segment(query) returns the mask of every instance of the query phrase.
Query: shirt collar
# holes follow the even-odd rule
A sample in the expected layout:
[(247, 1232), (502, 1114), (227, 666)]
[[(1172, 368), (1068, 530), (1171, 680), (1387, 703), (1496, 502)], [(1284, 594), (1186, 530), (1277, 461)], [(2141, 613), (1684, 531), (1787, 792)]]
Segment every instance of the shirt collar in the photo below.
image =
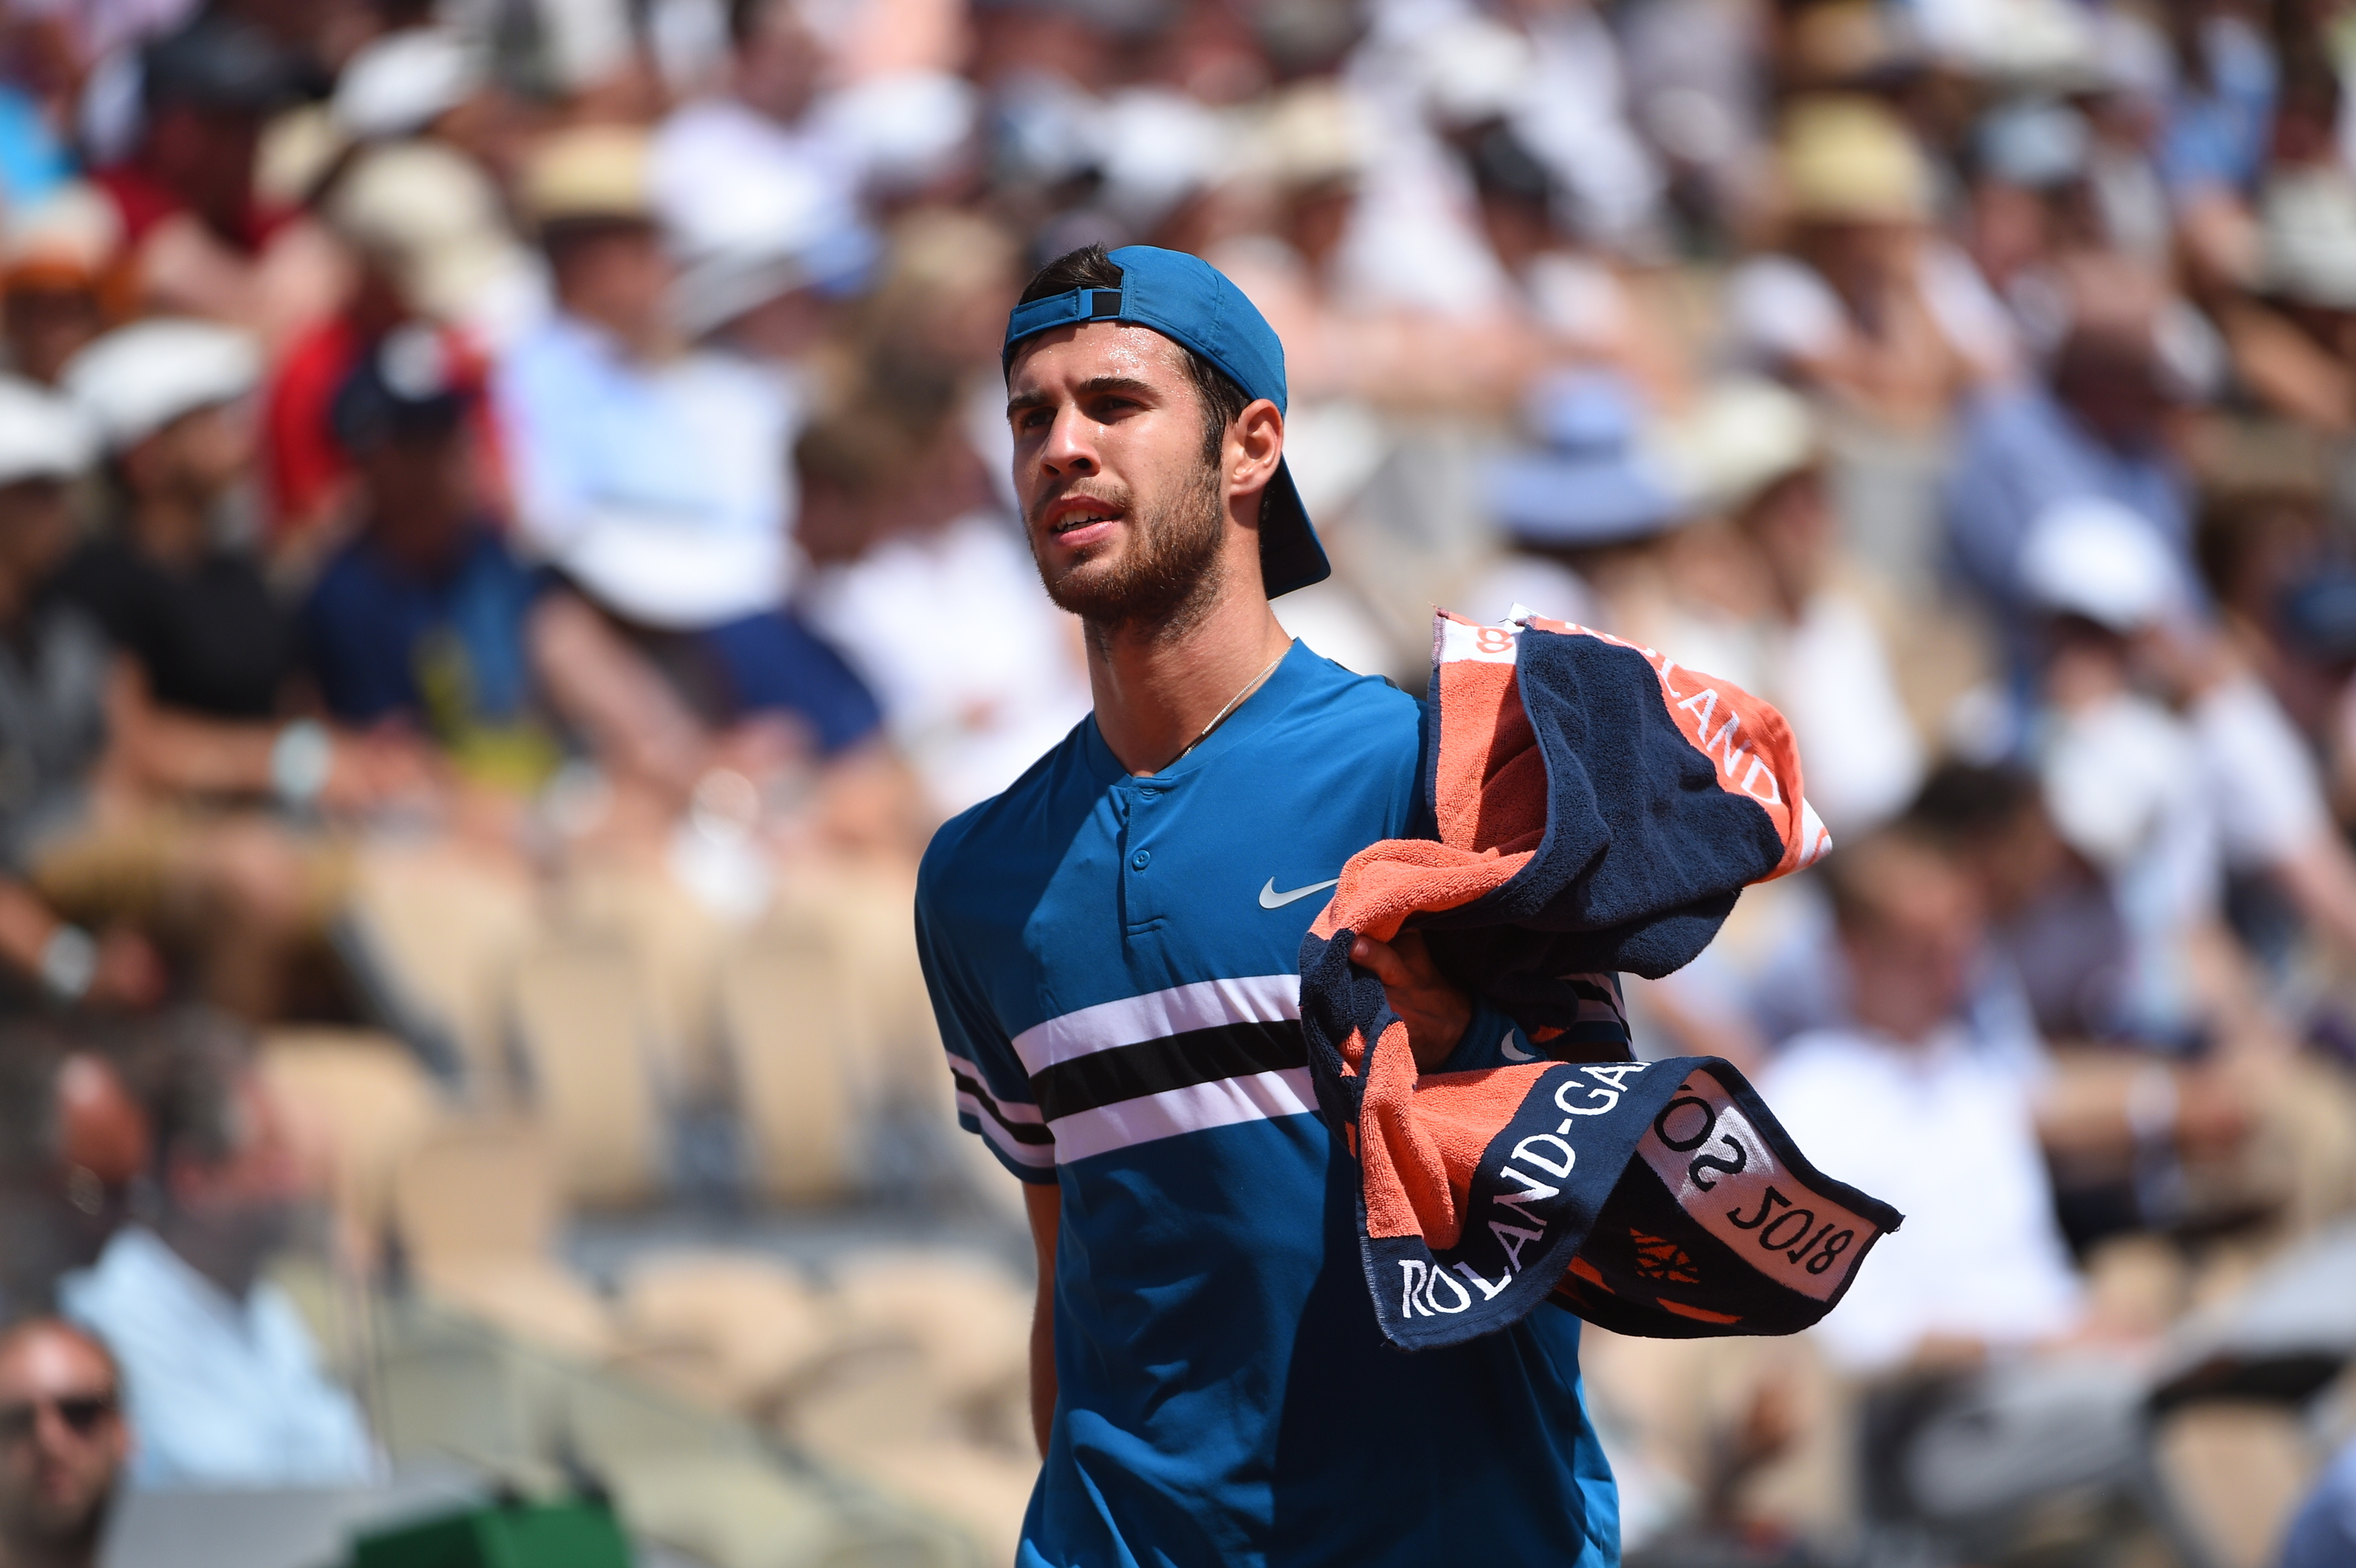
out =
[(1142, 785), (1173, 783), (1202, 771), (1243, 744), (1290, 707), (1311, 687), (1322, 660), (1302, 642), (1296, 638), (1265, 681), (1191, 751), (1151, 775), (1130, 775), (1104, 741), (1092, 711), (1084, 728), (1086, 755), (1090, 767), (1102, 784)]

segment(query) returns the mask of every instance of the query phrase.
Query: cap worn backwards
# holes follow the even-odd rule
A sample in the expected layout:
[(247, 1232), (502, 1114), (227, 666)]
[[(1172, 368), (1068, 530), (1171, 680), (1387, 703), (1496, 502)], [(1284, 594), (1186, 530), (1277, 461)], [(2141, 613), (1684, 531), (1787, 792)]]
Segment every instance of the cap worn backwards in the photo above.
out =
[[(1234, 380), (1250, 400), (1267, 399), (1284, 412), (1287, 398), (1282, 345), (1277, 335), (1242, 291), (1216, 269), (1193, 255), (1152, 247), (1129, 246), (1109, 252), (1109, 260), (1123, 271), (1119, 288), (1081, 288), (1019, 304), (1010, 316), (1001, 358), (1009, 373), (1019, 345), (1044, 332), (1100, 320), (1148, 326), (1201, 356)], [(1272, 598), (1323, 580), (1332, 571), (1287, 466), (1280, 462), (1269, 487), (1261, 520), (1261, 558), (1266, 592)]]

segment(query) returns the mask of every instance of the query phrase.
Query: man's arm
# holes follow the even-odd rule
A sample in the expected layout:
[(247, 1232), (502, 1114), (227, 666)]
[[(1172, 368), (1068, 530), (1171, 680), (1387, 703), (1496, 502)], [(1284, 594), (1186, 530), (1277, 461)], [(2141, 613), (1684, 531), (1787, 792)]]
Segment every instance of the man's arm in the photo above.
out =
[(1034, 1435), (1043, 1459), (1047, 1451), (1057, 1392), (1054, 1351), (1054, 1288), (1057, 1236), (1060, 1221), (1060, 1187), (1056, 1185), (1025, 1185), (1024, 1199), (1037, 1260), (1038, 1285), (1030, 1345), (1030, 1394)]

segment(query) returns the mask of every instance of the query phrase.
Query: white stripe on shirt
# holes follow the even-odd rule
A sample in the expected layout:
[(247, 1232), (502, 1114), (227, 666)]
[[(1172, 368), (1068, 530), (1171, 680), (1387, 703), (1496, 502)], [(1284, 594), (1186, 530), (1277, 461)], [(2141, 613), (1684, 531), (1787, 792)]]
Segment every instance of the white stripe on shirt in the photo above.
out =
[(1220, 979), (1183, 986), (1083, 1008), (1041, 1023), (1014, 1037), (1012, 1043), (1027, 1073), (1034, 1076), (1054, 1064), (1095, 1052), (1228, 1023), (1284, 1021), (1299, 1019), (1300, 976), (1287, 974)]
[(1065, 1163), (1182, 1134), (1247, 1122), (1312, 1113), (1315, 1108), (1315, 1093), (1307, 1066), (1210, 1082), (1089, 1109), (1055, 1120), (1053, 1159)]
[(1008, 1159), (1031, 1168), (1052, 1169), (1057, 1163), (1057, 1146), (1051, 1144), (1026, 1144), (1015, 1139), (972, 1094), (959, 1089), (956, 1095), (958, 1110), (974, 1120), (981, 1135)]

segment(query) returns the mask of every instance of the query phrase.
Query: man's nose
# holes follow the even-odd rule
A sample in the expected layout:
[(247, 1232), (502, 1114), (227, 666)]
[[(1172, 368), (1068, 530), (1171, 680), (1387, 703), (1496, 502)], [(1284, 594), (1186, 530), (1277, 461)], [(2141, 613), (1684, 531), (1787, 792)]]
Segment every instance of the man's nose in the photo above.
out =
[(1076, 406), (1066, 406), (1056, 411), (1043, 444), (1040, 461), (1049, 471), (1059, 475), (1093, 472), (1097, 465), (1093, 437), (1095, 427)]
[(37, 1406), (36, 1425), (38, 1445), (43, 1451), (54, 1453), (75, 1446), (77, 1436), (56, 1403), (45, 1401)]

